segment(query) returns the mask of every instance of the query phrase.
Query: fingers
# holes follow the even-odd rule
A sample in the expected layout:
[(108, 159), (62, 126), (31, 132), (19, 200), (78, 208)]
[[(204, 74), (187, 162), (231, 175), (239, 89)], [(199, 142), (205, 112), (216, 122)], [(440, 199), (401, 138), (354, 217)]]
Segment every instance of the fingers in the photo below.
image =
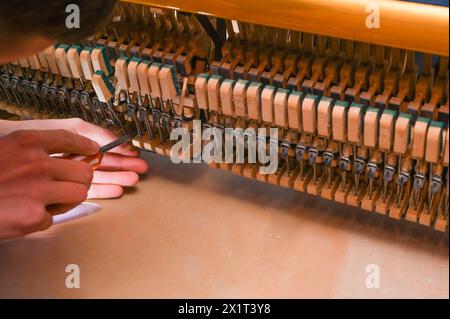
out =
[(88, 199), (95, 199), (117, 198), (122, 196), (124, 191), (123, 187), (132, 186), (138, 183), (139, 179), (138, 173), (139, 174), (145, 173), (148, 169), (148, 165), (146, 161), (139, 158), (129, 157), (116, 154), (106, 153), (103, 158), (99, 168), (99, 170), (94, 171), (93, 183), (88, 192)]
[(13, 197), (1, 198), (0, 203), (0, 220), (2, 221), (0, 224), (0, 238), (12, 238), (47, 229), (52, 225), (52, 217), (46, 210), (40, 201), (31, 199), (29, 200), (24, 200), (23, 197)]
[(137, 173), (129, 171), (116, 172), (100, 171), (95, 171), (94, 174), (93, 181), (91, 181), (95, 184), (111, 184), (123, 186), (132, 186), (136, 185), (139, 181), (139, 177)]
[(19, 137), (21, 137), (22, 142), (29, 145), (40, 146), (49, 154), (62, 153), (70, 153), (86, 155), (95, 155), (99, 150), (99, 145), (93, 141), (83, 136), (64, 130), (41, 131), (35, 130), (33, 131), (23, 131), (18, 133)]
[(50, 161), (51, 170), (52, 178), (56, 181), (67, 181), (84, 184), (89, 187), (92, 181), (93, 177), (93, 170), (91, 166), (85, 162), (73, 160), (61, 159), (55, 158), (51, 158)]
[(46, 206), (46, 209), (51, 216), (62, 214), (78, 206), (80, 204), (76, 203), (78, 204), (65, 204), (67, 205), (55, 204)]
[(103, 157), (102, 161), (99, 168), (101, 170), (127, 171), (133, 171), (139, 174), (145, 173), (148, 169), (148, 165), (146, 161), (142, 159), (133, 157), (127, 157), (120, 155), (116, 154), (106, 153)]
[(96, 184), (92, 184), (88, 192), (88, 199), (106, 199), (117, 198), (122, 196), (124, 191), (122, 187), (118, 185), (108, 185)]
[(47, 212), (48, 213), (45, 213), (41, 222), (34, 227), (33, 226), (30, 230), (29, 228), (29, 233), (35, 232), (38, 231), (42, 231), (48, 229), (53, 223), (53, 219), (51, 214)]
[(78, 183), (68, 182), (51, 182), (44, 185), (42, 191), (46, 205), (58, 204), (67, 205), (73, 205), (78, 204), (82, 202), (87, 198), (88, 188), (86, 185)]
[(135, 147), (129, 142), (125, 143), (124, 143), (115, 148), (109, 151), (112, 153), (115, 153), (120, 154), (126, 156), (135, 157), (139, 156), (140, 152), (140, 150)]
[[(100, 145), (104, 145), (110, 143), (118, 138), (114, 133), (109, 130), (102, 128), (90, 123), (82, 121), (74, 121), (75, 124), (72, 125), (72, 127), (77, 133), (93, 140)], [(112, 153), (121, 154), (127, 156), (139, 156), (139, 150), (133, 147), (129, 143), (125, 143), (109, 151)]]

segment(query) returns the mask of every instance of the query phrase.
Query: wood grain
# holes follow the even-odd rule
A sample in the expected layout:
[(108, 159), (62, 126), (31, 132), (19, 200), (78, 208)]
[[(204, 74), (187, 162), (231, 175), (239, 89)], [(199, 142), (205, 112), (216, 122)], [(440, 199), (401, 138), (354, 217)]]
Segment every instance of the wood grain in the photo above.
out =
[[(124, 0), (129, 2), (179, 10), (194, 13), (203, 13), (209, 15), (246, 22), (336, 37), (430, 53), (448, 56), (449, 18), (449, 11), (447, 7), (436, 6), (392, 0), (279, 0), (275, 1), (265, 0), (217, 0), (213, 1), (197, 0)], [(366, 13), (366, 6), (376, 4), (380, 9), (380, 28), (368, 29), (365, 22), (369, 13)]]

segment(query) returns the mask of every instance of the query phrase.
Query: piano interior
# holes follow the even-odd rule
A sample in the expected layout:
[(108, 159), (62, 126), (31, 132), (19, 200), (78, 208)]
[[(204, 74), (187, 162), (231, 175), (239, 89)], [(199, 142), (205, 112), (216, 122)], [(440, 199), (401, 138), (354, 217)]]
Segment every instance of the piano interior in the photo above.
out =
[[(195, 119), (201, 121), (202, 128), (223, 131), (225, 127), (244, 130), (278, 128), (278, 139), (259, 139), (266, 149), (276, 148), (279, 165), (273, 174), (260, 174), (258, 163), (252, 163), (247, 154), (241, 163), (208, 163), (212, 169), (220, 169), (252, 179), (311, 194), (392, 218), (421, 224), (442, 232), (448, 231), (449, 149), (448, 8), (400, 1), (286, 1), (227, 0), (223, 1), (121, 1), (115, 8), (109, 23), (94, 35), (78, 43), (59, 43), (38, 54), (0, 67), (0, 114), (2, 118), (20, 120), (77, 117), (121, 133), (129, 126), (134, 126), (138, 133), (132, 143), (140, 148), (168, 157), (175, 142), (170, 137), (172, 131), (179, 127), (193, 135)], [(245, 137), (236, 141), (247, 148)]]

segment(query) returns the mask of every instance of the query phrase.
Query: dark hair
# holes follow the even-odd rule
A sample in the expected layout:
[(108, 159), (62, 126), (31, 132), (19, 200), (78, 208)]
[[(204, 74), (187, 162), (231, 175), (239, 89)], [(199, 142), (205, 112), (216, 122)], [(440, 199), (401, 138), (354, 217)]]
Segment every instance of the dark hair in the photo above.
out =
[[(116, 0), (47, 0), (43, 1), (35, 0), (0, 0), (0, 44), (6, 42), (25, 37), (36, 36), (42, 36), (60, 42), (77, 42), (93, 34), (100, 27), (107, 22), (112, 12)], [(79, 6), (80, 12), (80, 28), (75, 28), (71, 29), (66, 27), (66, 19), (69, 13), (66, 13), (66, 7), (70, 4), (74, 4)]]

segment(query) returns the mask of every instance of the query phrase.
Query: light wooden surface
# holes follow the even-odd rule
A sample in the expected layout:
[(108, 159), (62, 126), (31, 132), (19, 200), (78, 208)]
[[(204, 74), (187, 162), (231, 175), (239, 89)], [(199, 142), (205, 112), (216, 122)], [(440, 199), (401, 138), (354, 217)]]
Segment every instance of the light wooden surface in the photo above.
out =
[[(161, 297), (198, 298), (228, 297), (313, 298), (364, 297), (411, 298), (426, 297), (449, 298), (448, 234), (438, 233), (416, 225), (403, 223), (283, 188), (248, 180), (230, 173), (211, 169), (202, 164), (173, 165), (167, 158), (152, 154), (146, 154), (152, 168), (138, 187), (119, 200), (98, 201), (103, 205), (103, 210), (95, 215), (51, 228), (46, 232), (19, 239), (0, 242), (0, 297), (88, 297)], [(65, 288), (65, 267), (69, 264), (78, 264), (81, 271), (81, 289)], [(381, 288), (377, 289), (366, 289), (366, 266), (375, 263), (380, 267)]]
[[(197, 0), (123, 0), (129, 2), (180, 10), (193, 13), (199, 13), (246, 22), (336, 37), (436, 54), (448, 57), (449, 17), (448, 7), (428, 5), (404, 1), (390, 0), (246, 0), (217, 0), (213, 1)], [(379, 7), (380, 17), (380, 28), (367, 29), (365, 21), (375, 5)], [(366, 8), (373, 8), (367, 12)]]

